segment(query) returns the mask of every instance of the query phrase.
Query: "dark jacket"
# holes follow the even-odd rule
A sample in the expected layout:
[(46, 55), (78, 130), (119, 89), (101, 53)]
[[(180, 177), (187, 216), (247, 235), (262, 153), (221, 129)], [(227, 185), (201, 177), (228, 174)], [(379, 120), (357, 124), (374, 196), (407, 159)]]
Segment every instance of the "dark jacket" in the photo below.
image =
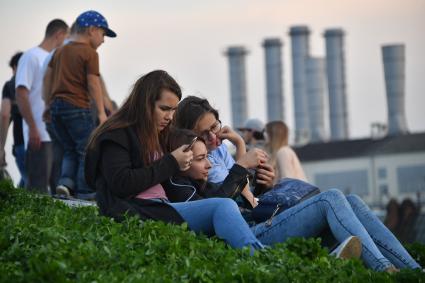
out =
[(101, 214), (111, 217), (117, 220), (122, 220), (124, 214), (137, 215), (143, 220), (150, 219), (174, 223), (182, 223), (183, 219), (172, 207), (164, 203), (134, 198), (137, 194), (157, 184), (164, 182), (179, 171), (179, 167), (177, 162), (171, 154), (166, 154), (161, 158), (148, 166), (145, 165), (141, 157), (140, 142), (137, 137), (135, 129), (129, 128), (113, 130), (103, 134), (98, 139), (96, 145), (92, 148), (88, 148), (85, 163), (85, 177), (89, 186), (96, 191), (96, 198)]
[(248, 172), (244, 167), (234, 164), (225, 180), (221, 184), (217, 184), (208, 182), (199, 182), (190, 178), (179, 175), (173, 177), (164, 183), (168, 198), (171, 202), (180, 202), (196, 200), (213, 197), (234, 198), (238, 197), (247, 183)]

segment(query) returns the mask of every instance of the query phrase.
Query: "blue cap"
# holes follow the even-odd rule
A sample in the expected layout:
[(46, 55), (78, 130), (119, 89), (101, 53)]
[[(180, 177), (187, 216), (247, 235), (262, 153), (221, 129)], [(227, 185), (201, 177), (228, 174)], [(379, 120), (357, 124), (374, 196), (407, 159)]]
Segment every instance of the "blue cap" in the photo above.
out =
[(115, 37), (117, 36), (115, 32), (110, 29), (109, 30), (108, 24), (105, 18), (100, 13), (96, 11), (91, 10), (83, 13), (78, 16), (76, 22), (79, 27), (88, 27), (92, 26), (101, 28), (105, 30), (105, 35), (109, 37)]

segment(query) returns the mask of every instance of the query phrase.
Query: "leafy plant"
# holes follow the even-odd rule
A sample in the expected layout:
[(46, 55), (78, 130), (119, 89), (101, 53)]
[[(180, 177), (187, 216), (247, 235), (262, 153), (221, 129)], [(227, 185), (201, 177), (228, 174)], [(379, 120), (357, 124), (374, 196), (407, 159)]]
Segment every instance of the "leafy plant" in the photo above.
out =
[(424, 245), (417, 242), (416, 243), (410, 244), (405, 244), (406, 248), (412, 256), (421, 266), (425, 266), (425, 245)]
[[(321, 248), (319, 239), (291, 239), (284, 243), (256, 252), (252, 257), (248, 249), (235, 250), (216, 238), (208, 238), (189, 231), (186, 224), (180, 226), (151, 221), (141, 222), (137, 217), (128, 217), (121, 224), (100, 215), (95, 207), (71, 208), (64, 204), (49, 197), (30, 193), (3, 182), (0, 187), (0, 282), (192, 282), (395, 282), (425, 282), (421, 272), (403, 271), (395, 276), (366, 269), (359, 260), (339, 260), (329, 256), (327, 251)], [(415, 250), (421, 250), (425, 246), (419, 245)]]

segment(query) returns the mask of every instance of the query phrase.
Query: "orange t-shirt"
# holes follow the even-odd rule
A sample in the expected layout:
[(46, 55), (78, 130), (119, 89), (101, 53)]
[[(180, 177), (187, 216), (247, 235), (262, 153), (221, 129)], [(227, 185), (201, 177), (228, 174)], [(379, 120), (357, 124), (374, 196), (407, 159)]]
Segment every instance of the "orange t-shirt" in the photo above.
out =
[(77, 42), (70, 42), (57, 50), (49, 64), (52, 69), (53, 76), (52, 83), (52, 99), (60, 98), (78, 107), (85, 108), (90, 108), (90, 102), (87, 75), (90, 74), (99, 76), (99, 62), (98, 53), (88, 44)]

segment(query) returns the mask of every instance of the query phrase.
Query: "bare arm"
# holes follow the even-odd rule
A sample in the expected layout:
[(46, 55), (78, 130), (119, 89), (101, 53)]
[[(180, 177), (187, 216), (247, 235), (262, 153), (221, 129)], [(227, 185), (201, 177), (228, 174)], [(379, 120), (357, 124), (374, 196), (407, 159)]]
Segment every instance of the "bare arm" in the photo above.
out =
[(106, 115), (104, 107), (103, 97), (102, 93), (101, 84), (99, 76), (90, 74), (88, 74), (87, 77), (89, 93), (90, 95), (93, 99), (94, 100), (98, 115), (98, 118), (101, 125), (106, 119)]
[(100, 81), (103, 98), (104, 105), (107, 110), (111, 113), (115, 112), (114, 111), (114, 108), (108, 92), (106, 88), (106, 86), (102, 76), (100, 76)]
[(42, 96), (44, 101), (46, 105), (48, 105), (51, 99), (52, 93), (51, 94), (52, 88), (52, 84), (53, 72), (51, 67), (48, 67), (44, 76), (43, 81), (43, 87)]
[(228, 126), (224, 126), (220, 131), (218, 135), (220, 139), (228, 139), (236, 148), (236, 152), (235, 159), (237, 160), (241, 158), (246, 152), (246, 147), (245, 143), (243, 139), (239, 134), (229, 127)]
[(287, 151), (288, 150), (282, 149), (276, 153), (276, 167), (278, 172), (277, 173), (279, 178), (283, 178), (287, 177), (288, 178), (292, 178), (294, 177), (293, 168), (290, 156)]
[(250, 202), (251, 205), (254, 209), (258, 204), (258, 203), (252, 192), (250, 191), (248, 183), (242, 191), (241, 194), (246, 200)]
[(9, 127), (10, 122), (11, 104), (11, 100), (7, 98), (3, 98), (2, 101), (0, 113), (0, 144), (0, 167), (4, 167), (7, 165), (5, 159), (5, 153), (4, 149)]
[(110, 99), (110, 98), (107, 93), (103, 92), (104, 96), (103, 94), (103, 102), (105, 106), (106, 109), (111, 113), (115, 112), (114, 111), (114, 108)]
[(246, 145), (243, 139), (241, 138), (234, 144), (236, 147), (236, 156), (235, 154), (236, 160), (237, 160), (241, 158), (245, 153), (246, 155)]
[(21, 114), (23, 118), (28, 125), (29, 129), (29, 146), (35, 149), (39, 149), (41, 144), (40, 135), (35, 122), (32, 111), (29, 101), (29, 90), (22, 86), (16, 87), (16, 100)]
[(299, 161), (298, 157), (295, 152), (291, 149), (293, 153), (293, 161), (295, 174), (296, 178), (304, 181), (308, 182), (306, 175), (300, 161)]

